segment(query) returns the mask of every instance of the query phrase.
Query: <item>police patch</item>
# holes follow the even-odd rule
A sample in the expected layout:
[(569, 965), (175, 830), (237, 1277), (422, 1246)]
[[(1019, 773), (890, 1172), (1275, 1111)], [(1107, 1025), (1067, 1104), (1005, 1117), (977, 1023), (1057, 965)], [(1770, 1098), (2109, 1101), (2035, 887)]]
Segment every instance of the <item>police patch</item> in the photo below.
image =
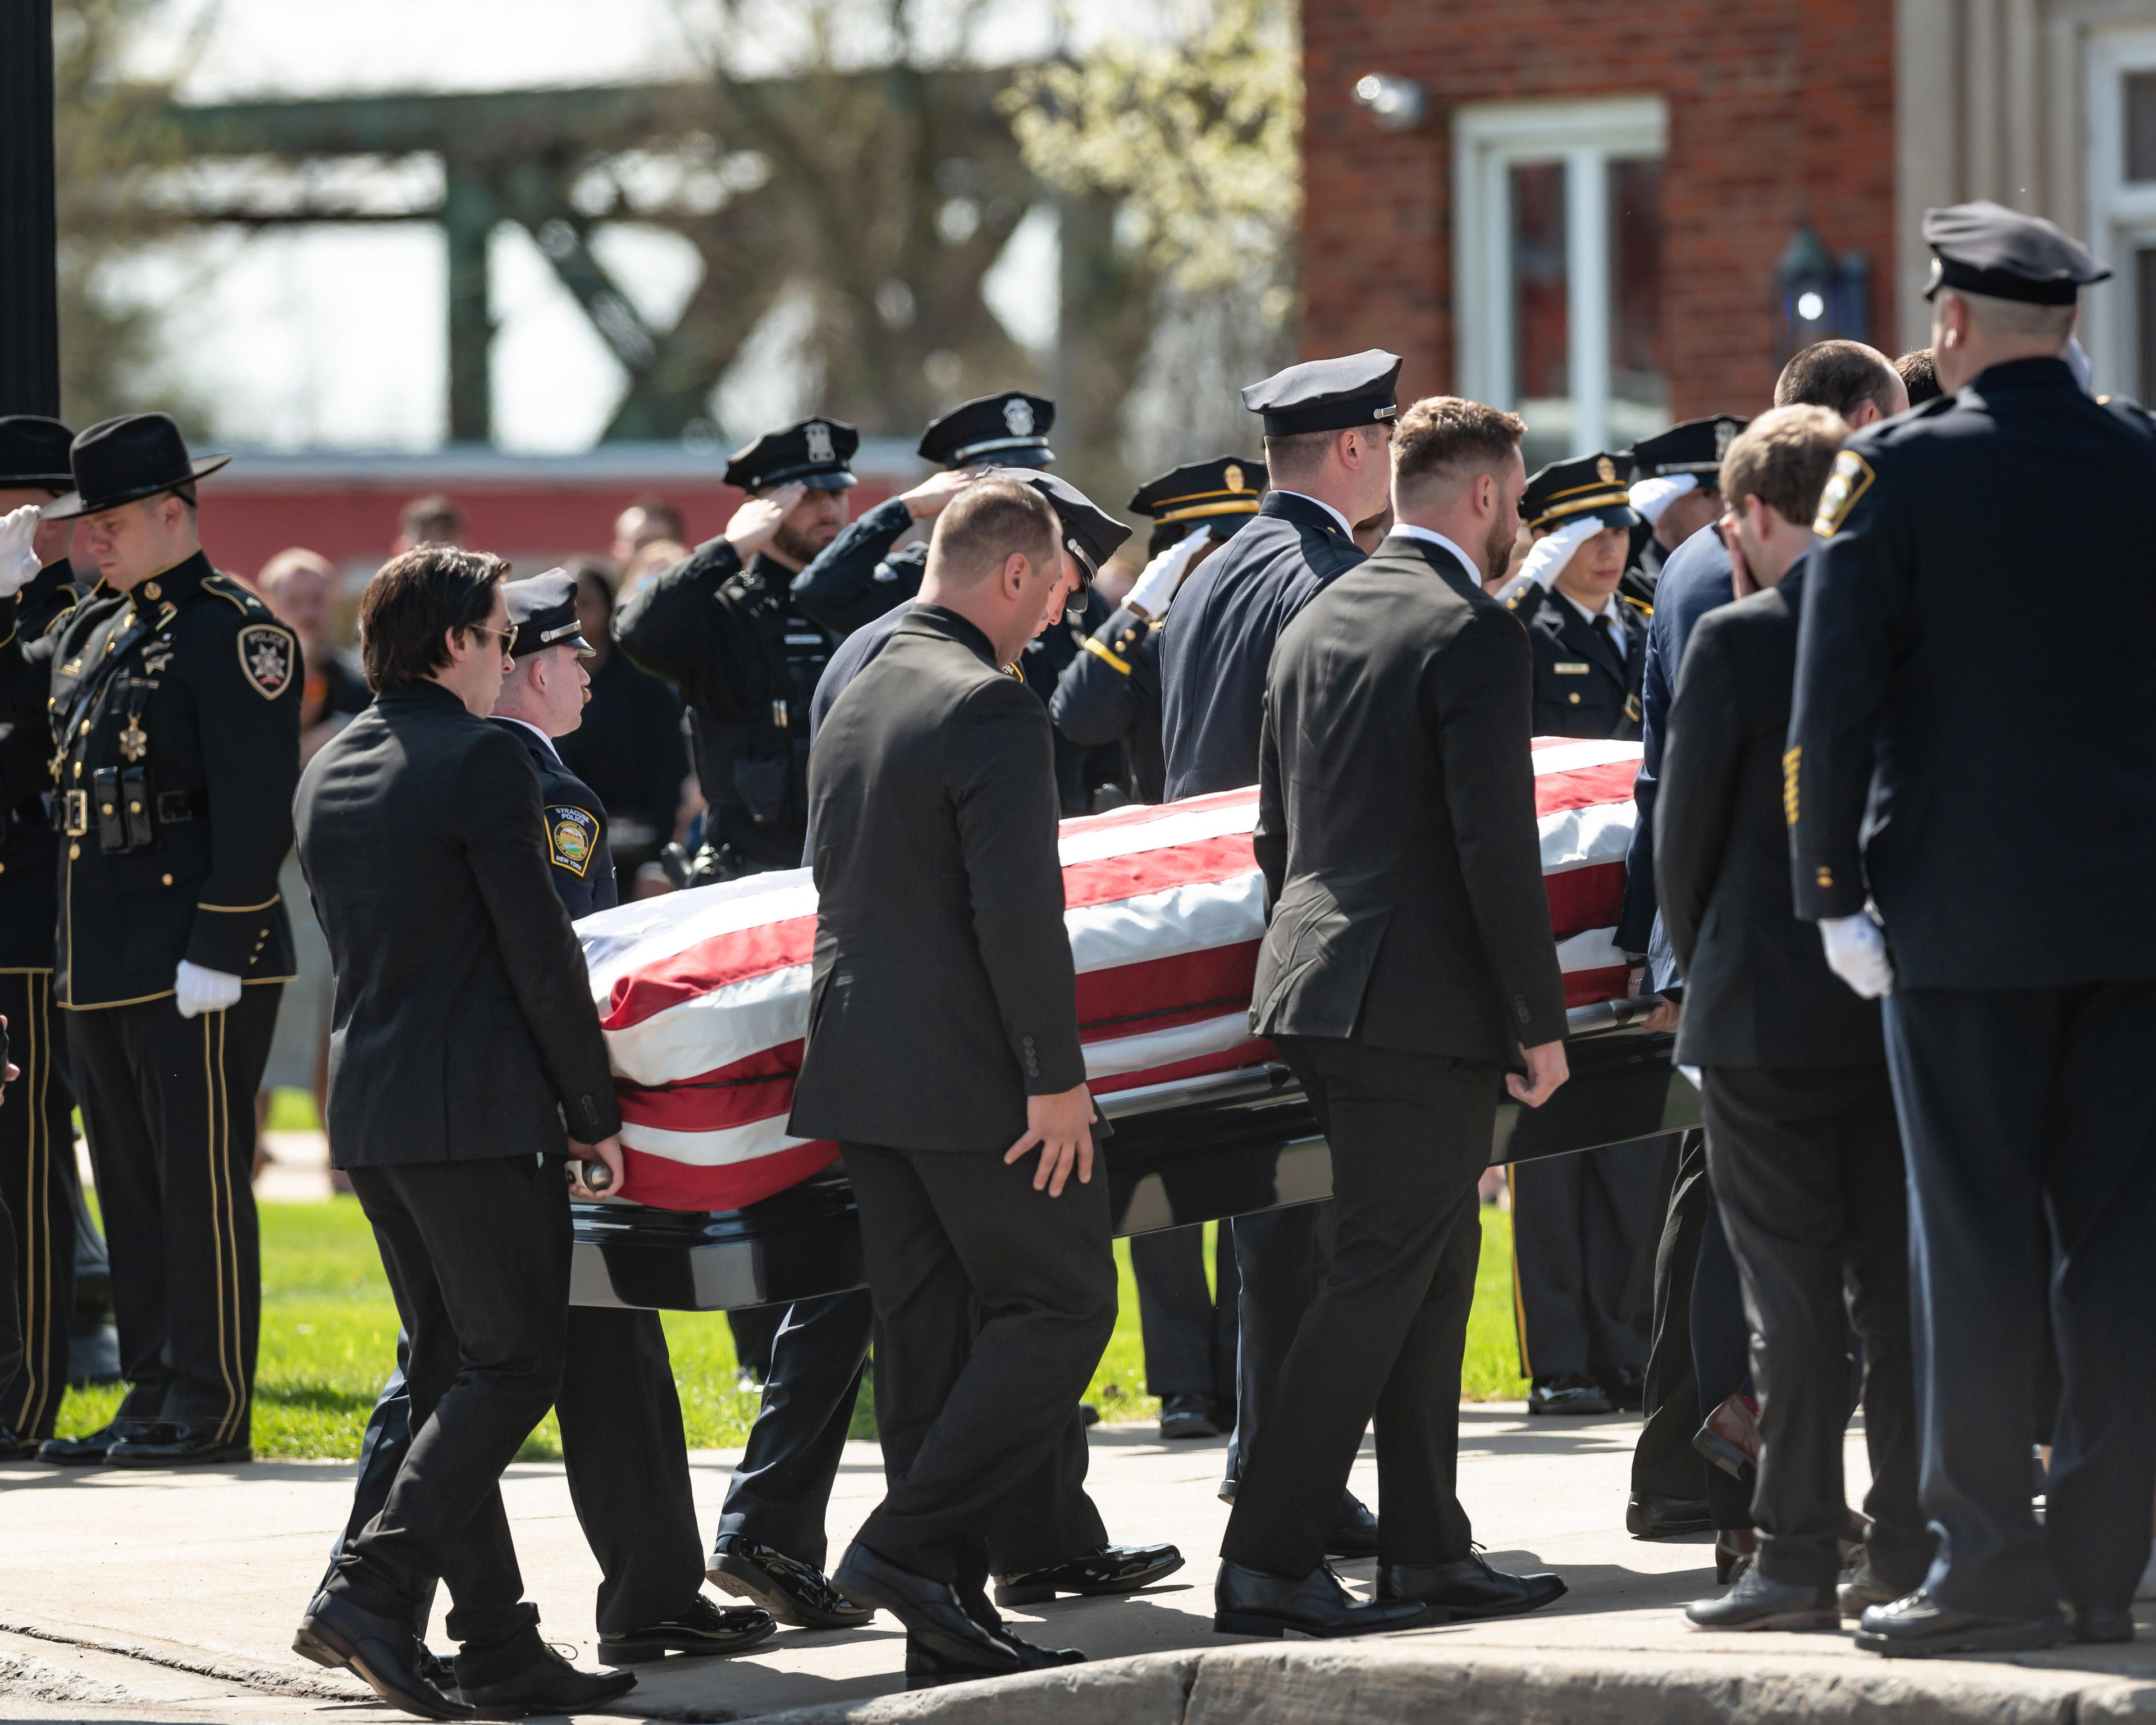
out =
[(1860, 454), (1845, 449), (1838, 454), (1831, 474), (1821, 495), (1812, 530), (1818, 536), (1830, 537), (1837, 531), (1850, 510), (1875, 480), (1875, 472)]
[(584, 877), (599, 842), (599, 822), (586, 810), (570, 805), (551, 805), (545, 810), (551, 860), (581, 879)]
[(276, 699), (292, 682), (298, 659), (295, 639), (285, 629), (273, 624), (253, 624), (240, 630), (236, 641), (241, 669), (249, 683), (266, 699)]

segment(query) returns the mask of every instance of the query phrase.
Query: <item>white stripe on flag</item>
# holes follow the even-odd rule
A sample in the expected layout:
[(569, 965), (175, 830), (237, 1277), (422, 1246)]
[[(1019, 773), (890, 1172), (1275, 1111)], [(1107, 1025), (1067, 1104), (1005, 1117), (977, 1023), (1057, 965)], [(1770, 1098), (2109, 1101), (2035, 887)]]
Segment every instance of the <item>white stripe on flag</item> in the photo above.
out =
[(793, 965), (685, 999), (635, 1024), (605, 1032), (610, 1061), (617, 1076), (642, 1085), (658, 1085), (695, 1077), (806, 1036), (812, 966)]
[(1168, 957), (1260, 939), (1264, 932), (1264, 884), (1255, 867), (1225, 880), (1189, 884), (1065, 912), (1076, 971), (1088, 973), (1137, 962)]
[(1537, 822), (1543, 870), (1545, 876), (1586, 866), (1625, 860), (1636, 821), (1635, 804), (1628, 800), (1566, 810), (1540, 818)]
[(1247, 1009), (1224, 1016), (1084, 1045), (1087, 1077), (1104, 1077), (1166, 1065), (1227, 1050), (1252, 1040)]
[(1614, 928), (1585, 932), (1558, 942), (1556, 948), (1561, 972), (1567, 973), (1625, 965), (1625, 953), (1614, 943)]
[(1638, 742), (1567, 739), (1541, 743), (1533, 749), (1532, 757), (1536, 778), (1630, 760), (1636, 763), (1643, 758), (1643, 745)]
[(624, 1146), (686, 1165), (702, 1167), (727, 1166), (763, 1158), (812, 1141), (789, 1135), (785, 1116), (779, 1116), (739, 1127), (705, 1132), (672, 1132), (625, 1122), (620, 1137)]
[(1256, 794), (1253, 790), (1247, 798), (1211, 808), (1067, 834), (1060, 841), (1060, 855), (1063, 865), (1133, 855), (1219, 837), (1252, 832), (1256, 817)]

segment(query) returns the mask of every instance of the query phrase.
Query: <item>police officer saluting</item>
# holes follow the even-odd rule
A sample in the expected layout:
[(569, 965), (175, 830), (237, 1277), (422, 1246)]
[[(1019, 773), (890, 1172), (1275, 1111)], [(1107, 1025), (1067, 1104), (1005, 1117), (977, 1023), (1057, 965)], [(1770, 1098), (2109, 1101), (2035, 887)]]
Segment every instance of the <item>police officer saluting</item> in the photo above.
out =
[(1635, 444), (1630, 453), (1635, 475), (1627, 499), (1642, 522), (1634, 531), (1634, 566), (1626, 571), (1625, 589), (1643, 602), (1650, 602), (1666, 557), (1695, 533), (1720, 518), (1724, 506), (1719, 486), (1719, 465), (1724, 452), (1748, 422), (1726, 413), (1682, 422)]
[(301, 684), (297, 641), (250, 592), (211, 568), (198, 539), (193, 483), (229, 458), (190, 459), (173, 421), (154, 413), (110, 419), (80, 434), (69, 452), (76, 491), (43, 507), (46, 521), (82, 517), (99, 588), (35, 642), (18, 634), (0, 658), (7, 716), (19, 722), (49, 710), (55, 745), (59, 889), (54, 971), (111, 1253), (114, 1298), (128, 1391), (112, 1424), (88, 1437), (44, 1444), (43, 1460), (153, 1466), (247, 1459), (259, 1304), (259, 1244), (251, 1189), (254, 1096), (294, 950), (276, 875), (291, 842)]
[(1640, 736), (1647, 605), (1620, 592), (1633, 531), (1643, 520), (1631, 506), (1617, 456), (1602, 453), (1551, 465), (1532, 476), (1521, 503), (1522, 514), (1537, 542), (1507, 603), (1528, 629), (1535, 660), (1534, 734), (1631, 740)]
[(854, 427), (818, 417), (767, 434), (731, 457), (725, 478), (749, 494), (725, 532), (642, 586), (614, 616), (614, 638), (633, 662), (675, 686), (689, 708), (695, 768), (707, 807), (703, 845), (690, 865), (687, 885), (798, 865), (805, 836), (808, 702), (837, 637), (802, 609), (791, 595), (793, 577), (837, 536), (846, 518), (844, 494), (856, 481), (847, 465), (860, 440)]

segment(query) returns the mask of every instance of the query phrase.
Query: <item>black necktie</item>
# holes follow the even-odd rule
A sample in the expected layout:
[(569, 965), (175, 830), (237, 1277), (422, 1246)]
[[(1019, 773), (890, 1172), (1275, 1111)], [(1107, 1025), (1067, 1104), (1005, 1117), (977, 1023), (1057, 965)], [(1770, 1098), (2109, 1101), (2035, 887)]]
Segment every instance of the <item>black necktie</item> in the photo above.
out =
[(1593, 620), (1592, 627), (1604, 645), (1615, 654), (1618, 650), (1617, 641), (1611, 619), (1606, 612), (1597, 615)]

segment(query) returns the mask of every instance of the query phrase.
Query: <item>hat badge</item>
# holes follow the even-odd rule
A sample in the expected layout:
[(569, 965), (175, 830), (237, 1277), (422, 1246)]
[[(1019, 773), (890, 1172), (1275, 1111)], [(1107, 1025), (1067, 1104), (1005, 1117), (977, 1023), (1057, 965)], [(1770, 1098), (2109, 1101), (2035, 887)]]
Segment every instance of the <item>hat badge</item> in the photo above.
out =
[(1607, 454), (1598, 457), (1595, 470), (1598, 476), (1604, 483), (1614, 483), (1616, 478), (1616, 472), (1614, 462)]
[(1030, 404), (1023, 397), (1014, 396), (1004, 402), (1001, 414), (1010, 435), (1014, 437), (1025, 437), (1034, 433), (1034, 416)]
[(1726, 419), (1717, 422), (1715, 428), (1715, 458), (1717, 463), (1724, 458), (1735, 434), (1736, 429), (1732, 422)]
[(834, 447), (830, 427), (824, 422), (812, 420), (804, 426), (807, 459), (815, 464), (829, 464), (834, 459)]
[(1224, 481), (1225, 489), (1233, 492), (1241, 492), (1244, 489), (1244, 473), (1239, 464), (1229, 462), (1224, 470)]

